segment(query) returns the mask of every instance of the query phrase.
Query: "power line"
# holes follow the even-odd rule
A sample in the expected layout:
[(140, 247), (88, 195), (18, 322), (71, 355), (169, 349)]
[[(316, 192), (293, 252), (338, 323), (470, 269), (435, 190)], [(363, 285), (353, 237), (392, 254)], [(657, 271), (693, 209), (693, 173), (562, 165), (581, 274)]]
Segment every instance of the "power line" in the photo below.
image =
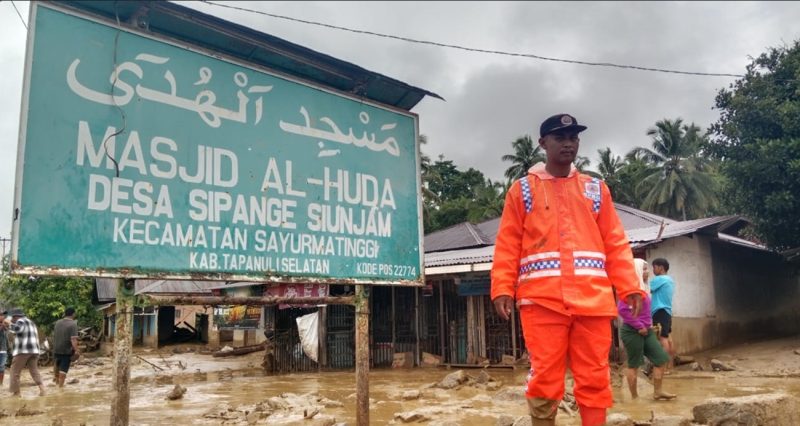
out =
[(16, 6), (13, 0), (10, 1), (14, 9), (19, 17), (21, 22), (27, 31), (28, 29), (28, 27), (22, 15)]
[(208, 0), (199, 0), (200, 2), (215, 6), (247, 12), (253, 13), (280, 19), (328, 28), (349, 32), (403, 41), (412, 43), (436, 46), (472, 52), (491, 54), (515, 57), (523, 57), (548, 61), (585, 65), (626, 69), (687, 75), (723, 77), (734, 77), (741, 78), (746, 76), (739, 74), (695, 72), (620, 64), (605, 62), (594, 62), (548, 57), (527, 53), (522, 53), (483, 49), (417, 39), (338, 26), (315, 21), (304, 20), (283, 15), (274, 14), (257, 10), (213, 2)]

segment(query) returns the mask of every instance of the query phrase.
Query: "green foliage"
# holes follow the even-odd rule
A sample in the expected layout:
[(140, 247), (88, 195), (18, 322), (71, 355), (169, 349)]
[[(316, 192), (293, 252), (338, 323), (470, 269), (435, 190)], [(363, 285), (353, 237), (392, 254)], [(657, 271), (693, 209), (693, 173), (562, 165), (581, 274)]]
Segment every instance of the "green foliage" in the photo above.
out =
[(424, 158), (422, 167), (423, 195), (423, 219), (425, 234), (467, 221), (475, 223), (490, 219), (498, 216), (502, 213), (505, 186), (492, 182), (484, 177), (483, 173), (473, 168), (462, 171), (450, 160), (446, 160), (441, 155), (439, 160), (432, 163)]
[(590, 176), (600, 178), (601, 176), (600, 174), (588, 168), (591, 166), (591, 161), (588, 157), (584, 156), (578, 155), (574, 161), (574, 164), (577, 170), (582, 173)]
[(644, 178), (653, 172), (653, 167), (638, 155), (630, 153), (625, 156), (624, 162), (616, 174), (616, 182), (612, 182), (609, 186), (615, 201), (632, 207), (641, 208), (644, 195), (644, 189), (638, 185)]
[(711, 146), (711, 153), (721, 160), (721, 173), (725, 176), (726, 190), (725, 202), (733, 209), (745, 215), (755, 224), (757, 234), (773, 248), (780, 249), (800, 246), (800, 139), (800, 41), (795, 41), (793, 45), (771, 48), (747, 65), (745, 76), (726, 89), (721, 89), (716, 98), (716, 108), (720, 110), (720, 119), (710, 128), (714, 136)]
[(655, 126), (647, 131), (652, 140), (652, 148), (635, 147), (630, 154), (641, 158), (650, 169), (640, 175), (641, 179), (634, 189), (634, 195), (644, 195), (639, 208), (678, 220), (696, 219), (705, 216), (718, 205), (717, 183), (710, 163), (702, 151), (708, 143), (706, 136), (701, 133), (701, 129), (693, 123), (686, 126), (679, 117), (674, 120), (665, 119), (657, 122)]
[(501, 160), (513, 163), (505, 172), (505, 177), (512, 181), (520, 178), (526, 175), (530, 167), (539, 162), (546, 162), (546, 157), (540, 145), (528, 135), (524, 135), (512, 142), (513, 154), (502, 155)]
[(63, 317), (64, 310), (68, 307), (73, 307), (76, 311), (76, 318), (80, 327), (94, 326), (99, 328), (102, 319), (101, 315), (92, 304), (93, 284), (93, 279), (66, 277), (28, 277), (6, 274), (0, 278), (0, 298), (7, 308), (22, 308), (27, 316), (36, 323), (40, 334), (45, 335), (51, 333), (54, 322)]

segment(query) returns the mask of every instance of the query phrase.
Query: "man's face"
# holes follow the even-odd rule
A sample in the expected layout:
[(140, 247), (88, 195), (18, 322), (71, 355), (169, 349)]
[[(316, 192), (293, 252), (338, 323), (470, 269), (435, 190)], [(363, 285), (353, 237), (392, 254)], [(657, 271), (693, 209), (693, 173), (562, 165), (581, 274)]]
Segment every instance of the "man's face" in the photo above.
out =
[(539, 139), (539, 143), (545, 152), (547, 157), (547, 162), (552, 164), (565, 165), (573, 163), (577, 155), (580, 140), (578, 131), (558, 131), (546, 135)]

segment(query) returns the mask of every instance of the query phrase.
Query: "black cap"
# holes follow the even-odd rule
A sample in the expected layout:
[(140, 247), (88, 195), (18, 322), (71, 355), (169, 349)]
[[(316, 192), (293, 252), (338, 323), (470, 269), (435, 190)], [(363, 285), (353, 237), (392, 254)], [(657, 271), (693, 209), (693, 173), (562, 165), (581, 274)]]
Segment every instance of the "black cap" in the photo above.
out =
[(562, 113), (551, 116), (540, 125), (540, 137), (543, 137), (551, 133), (562, 130), (574, 130), (578, 132), (581, 132), (587, 129), (587, 126), (579, 125), (575, 117), (568, 114)]

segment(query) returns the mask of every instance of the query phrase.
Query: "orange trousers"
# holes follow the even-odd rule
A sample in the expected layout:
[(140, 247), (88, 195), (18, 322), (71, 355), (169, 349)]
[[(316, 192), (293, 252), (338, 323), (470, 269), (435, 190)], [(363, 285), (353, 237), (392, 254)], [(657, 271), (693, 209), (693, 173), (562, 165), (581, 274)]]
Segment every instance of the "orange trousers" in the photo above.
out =
[(538, 305), (521, 305), (520, 315), (525, 344), (531, 359), (531, 372), (527, 383), (526, 398), (543, 398), (551, 400), (562, 400), (565, 389), (565, 376), (567, 365), (572, 372), (575, 384), (573, 389), (577, 402), (581, 407), (600, 408), (604, 409), (612, 406), (612, 395), (608, 359), (612, 338), (610, 317), (574, 316), (565, 315)]

